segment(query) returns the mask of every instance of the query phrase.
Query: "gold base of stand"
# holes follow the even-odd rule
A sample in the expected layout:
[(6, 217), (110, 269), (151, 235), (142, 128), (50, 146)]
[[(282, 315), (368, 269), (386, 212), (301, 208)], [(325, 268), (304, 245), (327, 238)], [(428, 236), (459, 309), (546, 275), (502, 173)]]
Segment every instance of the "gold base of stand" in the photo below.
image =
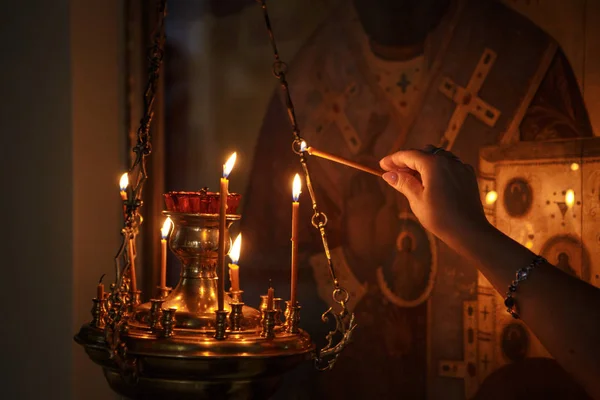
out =
[(227, 341), (214, 339), (214, 331), (201, 333), (176, 329), (171, 338), (160, 338), (149, 330), (131, 328), (123, 339), (127, 346), (127, 358), (136, 364), (135, 375), (124, 376), (114, 361), (110, 359), (104, 338), (104, 330), (86, 323), (75, 337), (76, 341), (83, 346), (91, 359), (103, 368), (106, 379), (114, 391), (131, 399), (241, 399), (267, 399), (275, 392), (284, 373), (313, 358), (314, 346), (306, 332), (301, 331), (297, 334), (285, 333), (283, 327), (276, 327), (276, 335), (272, 338), (260, 337), (260, 330), (227, 331)]

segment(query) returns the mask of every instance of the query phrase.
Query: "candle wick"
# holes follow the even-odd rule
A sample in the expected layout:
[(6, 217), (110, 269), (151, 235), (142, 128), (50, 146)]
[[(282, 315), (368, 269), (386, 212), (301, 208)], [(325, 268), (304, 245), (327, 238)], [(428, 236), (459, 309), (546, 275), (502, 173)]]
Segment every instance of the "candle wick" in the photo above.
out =
[(102, 275), (99, 280), (99, 284), (101, 284), (103, 280), (103, 279), (106, 274), (102, 274)]

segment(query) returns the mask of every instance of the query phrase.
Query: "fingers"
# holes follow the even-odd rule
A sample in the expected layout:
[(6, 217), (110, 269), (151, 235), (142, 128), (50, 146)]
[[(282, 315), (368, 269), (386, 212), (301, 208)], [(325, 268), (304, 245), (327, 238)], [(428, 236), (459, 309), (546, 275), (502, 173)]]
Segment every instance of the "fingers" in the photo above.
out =
[(422, 172), (426, 170), (431, 161), (432, 156), (419, 150), (405, 150), (403, 151), (399, 151), (380, 160), (380, 165), (383, 170), (388, 171), (400, 171), (408, 169), (417, 171), (422, 174)]
[(404, 194), (411, 203), (419, 198), (424, 190), (421, 181), (409, 172), (395, 171), (390, 171), (383, 174), (382, 177), (387, 183), (401, 193)]

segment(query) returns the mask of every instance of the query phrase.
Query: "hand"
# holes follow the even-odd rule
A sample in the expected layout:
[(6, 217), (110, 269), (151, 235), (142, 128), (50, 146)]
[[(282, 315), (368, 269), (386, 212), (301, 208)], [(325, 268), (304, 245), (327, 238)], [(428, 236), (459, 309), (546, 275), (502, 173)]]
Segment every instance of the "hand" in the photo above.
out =
[[(477, 180), (473, 168), (463, 163), (450, 152), (431, 147), (430, 151), (414, 150), (399, 151), (382, 159), (379, 164), (386, 172), (382, 177), (389, 184), (407, 197), (413, 212), (423, 226), (455, 250), (460, 251), (466, 239), (472, 239), (478, 234), (492, 228), (485, 216), (481, 202)], [(431, 149), (435, 149), (436, 154), (432, 154)]]

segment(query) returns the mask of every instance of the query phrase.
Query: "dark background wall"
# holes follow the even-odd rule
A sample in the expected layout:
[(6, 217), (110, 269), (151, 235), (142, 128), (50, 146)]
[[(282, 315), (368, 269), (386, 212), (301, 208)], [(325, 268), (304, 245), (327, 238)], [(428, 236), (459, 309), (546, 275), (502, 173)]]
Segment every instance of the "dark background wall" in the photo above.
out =
[(72, 341), (80, 324), (88, 320), (95, 284), (102, 273), (112, 273), (112, 257), (118, 244), (120, 223), (118, 189), (119, 171), (123, 169), (120, 91), (120, 1), (112, 0), (95, 4), (76, 0), (29, 0), (4, 4), (6, 15), (1, 26), (0, 67), (0, 181), (3, 187), (2, 194), (1, 272), (2, 276), (0, 339), (3, 347), (0, 371), (3, 397), (14, 399), (109, 399), (114, 397), (105, 383), (100, 369), (89, 362), (82, 349)]

